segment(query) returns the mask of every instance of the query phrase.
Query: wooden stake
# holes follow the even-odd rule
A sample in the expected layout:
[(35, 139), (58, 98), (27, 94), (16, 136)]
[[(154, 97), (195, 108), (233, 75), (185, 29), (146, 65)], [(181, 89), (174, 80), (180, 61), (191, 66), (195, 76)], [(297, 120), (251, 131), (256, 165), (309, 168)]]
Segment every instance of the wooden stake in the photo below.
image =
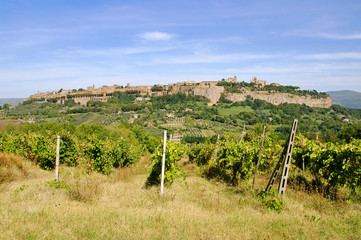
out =
[[(305, 166), (304, 155), (303, 157), (302, 155), (302, 166), (303, 174), (304, 176)], [(302, 136), (302, 148), (304, 148), (304, 136)]]
[(164, 132), (164, 136), (163, 153), (162, 163), (161, 178), (161, 188), (160, 192), (162, 196), (163, 195), (164, 183), (164, 179), (165, 165), (166, 149), (167, 133), (166, 129)]
[(218, 147), (219, 140), (219, 136), (218, 134), (217, 139), (216, 146), (214, 156), (213, 162), (216, 163), (217, 159), (216, 161), (217, 157)]
[(243, 129), (240, 142), (238, 143), (241, 144), (242, 143), (245, 132), (245, 122), (243, 128)]
[(60, 136), (57, 136), (56, 151), (56, 156), (55, 171), (56, 181), (59, 182), (59, 161), (60, 145)]
[(254, 175), (253, 181), (252, 188), (254, 188), (256, 177), (258, 170), (260, 162), (262, 152), (264, 143), (264, 140), (266, 127), (265, 125), (263, 129), (262, 139), (261, 146), (259, 154), (257, 163), (256, 168)]

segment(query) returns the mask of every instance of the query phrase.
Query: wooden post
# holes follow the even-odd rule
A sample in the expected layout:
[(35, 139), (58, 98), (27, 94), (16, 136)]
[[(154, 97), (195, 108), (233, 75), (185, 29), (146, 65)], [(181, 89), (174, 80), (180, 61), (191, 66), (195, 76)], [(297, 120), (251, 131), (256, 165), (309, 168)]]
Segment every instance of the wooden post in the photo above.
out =
[(242, 143), (245, 132), (245, 122), (243, 128), (243, 129), (240, 142), (238, 143), (241, 144)]
[[(304, 176), (305, 166), (304, 155), (303, 157), (302, 155), (302, 166), (303, 174)], [(304, 148), (304, 136), (302, 136), (302, 148)]]
[(163, 153), (162, 163), (161, 178), (161, 188), (160, 192), (162, 196), (163, 195), (164, 183), (164, 179), (165, 165), (166, 149), (167, 133), (166, 129), (164, 132), (164, 136)]
[(264, 140), (266, 127), (265, 125), (263, 129), (262, 139), (261, 146), (259, 154), (257, 163), (256, 168), (254, 175), (253, 181), (252, 188), (254, 188), (256, 177), (258, 170), (260, 162), (262, 152), (264, 143)]
[(216, 146), (214, 156), (213, 162), (216, 163), (217, 159), (216, 161), (217, 157), (218, 147), (219, 140), (219, 136), (218, 134), (217, 139)]
[(144, 148), (145, 150), (145, 144), (142, 149), (140, 157), (141, 156), (143, 156)]
[(58, 134), (57, 138), (56, 149), (56, 156), (55, 171), (56, 181), (59, 182), (59, 161), (60, 145), (60, 137)]

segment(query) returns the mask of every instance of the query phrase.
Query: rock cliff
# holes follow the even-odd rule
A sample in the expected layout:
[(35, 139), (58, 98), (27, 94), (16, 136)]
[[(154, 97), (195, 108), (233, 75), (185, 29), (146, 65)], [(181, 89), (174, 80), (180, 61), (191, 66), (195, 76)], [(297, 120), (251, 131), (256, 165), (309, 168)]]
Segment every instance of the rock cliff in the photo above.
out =
[(209, 105), (211, 105), (216, 104), (224, 91), (224, 87), (222, 86), (197, 86), (193, 88), (193, 94), (196, 95), (200, 95), (205, 97), (209, 99), (210, 100)]
[(261, 91), (256, 92), (243, 89), (243, 93), (230, 93), (226, 95), (226, 99), (234, 102), (241, 101), (245, 101), (248, 95), (255, 99), (263, 100), (271, 103), (277, 105), (284, 103), (289, 103), (304, 104), (311, 107), (315, 107), (328, 108), (332, 106), (332, 102), (330, 97), (324, 98), (313, 98), (310, 96), (299, 96), (294, 94), (282, 93), (272, 93)]

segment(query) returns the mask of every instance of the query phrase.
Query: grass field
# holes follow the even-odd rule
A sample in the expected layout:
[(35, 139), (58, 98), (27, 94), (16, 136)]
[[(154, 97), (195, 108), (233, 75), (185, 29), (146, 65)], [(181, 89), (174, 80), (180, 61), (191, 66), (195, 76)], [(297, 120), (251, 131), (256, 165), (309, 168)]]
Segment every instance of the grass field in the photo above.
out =
[(235, 106), (237, 107), (223, 108), (218, 108), (218, 110), (219, 114), (223, 116), (234, 115), (239, 114), (241, 112), (251, 112), (255, 111), (250, 107), (248, 106), (244, 107), (240, 106)]
[[(269, 210), (257, 199), (248, 181), (235, 188), (219, 182), (206, 180), (197, 176), (197, 167), (190, 164), (184, 166), (189, 174), (185, 183), (180, 179), (169, 188), (165, 188), (164, 196), (160, 198), (158, 188), (145, 189), (144, 185), (147, 175), (148, 161), (146, 157), (140, 162), (131, 168), (118, 170), (109, 176), (94, 174), (88, 176), (79, 169), (61, 167), (61, 183), (66, 183), (69, 188), (60, 185), (56, 188), (48, 182), (54, 179), (54, 173), (37, 169), (35, 174), (8, 182), (0, 184), (0, 239), (361, 239), (361, 204), (343, 204), (332, 202), (315, 194), (308, 194), (290, 189), (285, 199), (285, 209), (281, 212)], [(257, 182), (256, 189), (261, 189), (266, 181), (261, 175)]]
[(0, 128), (5, 126), (9, 124), (16, 124), (14, 125), (20, 124), (25, 122), (26, 121), (18, 120), (0, 120)]

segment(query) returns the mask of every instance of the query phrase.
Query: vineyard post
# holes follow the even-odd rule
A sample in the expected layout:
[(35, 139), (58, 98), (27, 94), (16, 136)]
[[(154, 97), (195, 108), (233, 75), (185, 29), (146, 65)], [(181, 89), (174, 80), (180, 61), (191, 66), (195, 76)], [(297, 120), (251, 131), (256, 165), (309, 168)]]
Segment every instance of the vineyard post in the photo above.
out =
[(245, 122), (243, 128), (243, 129), (240, 142), (238, 143), (241, 144), (242, 143), (245, 131)]
[(266, 126), (264, 126), (262, 135), (262, 139), (261, 146), (259, 154), (257, 163), (256, 168), (254, 175), (253, 181), (252, 188), (254, 188), (256, 177), (260, 162), (262, 152), (264, 143), (264, 139), (265, 135)]
[[(302, 155), (302, 166), (303, 174), (304, 176), (305, 166), (304, 155), (303, 157)], [(302, 148), (304, 148), (304, 136), (302, 136)]]
[(214, 156), (213, 162), (216, 163), (217, 155), (218, 147), (219, 139), (219, 135), (218, 133), (217, 139), (215, 151)]
[(139, 156), (143, 156), (143, 152), (145, 148), (145, 146), (144, 144), (141, 152), (141, 155)]
[(165, 129), (164, 133), (164, 137), (163, 152), (162, 164), (161, 177), (161, 195), (163, 195), (164, 181), (165, 164), (166, 146), (167, 136), (167, 132)]
[(56, 181), (59, 182), (59, 161), (60, 145), (60, 137), (58, 134), (57, 138), (56, 147), (56, 156), (55, 171)]
[(169, 141), (172, 141), (172, 134), (170, 134), (170, 138)]

